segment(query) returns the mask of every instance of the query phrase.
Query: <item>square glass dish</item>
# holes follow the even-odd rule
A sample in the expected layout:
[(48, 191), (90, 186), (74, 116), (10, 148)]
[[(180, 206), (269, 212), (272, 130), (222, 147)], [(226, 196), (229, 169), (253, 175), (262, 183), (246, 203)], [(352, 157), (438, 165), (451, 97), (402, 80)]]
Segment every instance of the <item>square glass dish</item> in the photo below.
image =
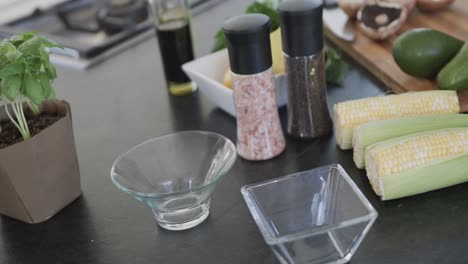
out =
[(340, 165), (330, 165), (255, 184), (244, 186), (241, 190), (248, 207), (266, 242), (271, 248), (281, 263), (345, 263), (350, 260), (377, 217), (377, 213), (359, 189)]

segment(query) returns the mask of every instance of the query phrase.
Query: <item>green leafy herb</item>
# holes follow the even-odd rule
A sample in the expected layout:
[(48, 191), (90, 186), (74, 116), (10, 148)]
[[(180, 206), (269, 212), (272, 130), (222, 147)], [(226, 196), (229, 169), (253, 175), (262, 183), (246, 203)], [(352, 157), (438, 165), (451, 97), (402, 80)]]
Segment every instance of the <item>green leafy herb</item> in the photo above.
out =
[(0, 53), (3, 57), (8, 53), (12, 51), (16, 50), (16, 47), (11, 43), (7, 41), (1, 41), (0, 44)]
[(26, 32), (20, 35), (14, 36), (10, 38), (9, 43), (17, 47), (21, 45), (23, 43), (31, 39), (36, 36), (36, 33), (34, 32)]
[(7, 65), (0, 69), (0, 79), (2, 79), (12, 75), (21, 74), (24, 70), (25, 66), (23, 63), (19, 62), (14, 62), (16, 63), (5, 64)]
[(262, 3), (256, 2), (247, 7), (246, 13), (256, 13), (263, 14), (269, 17), (270, 18), (271, 26), (270, 30), (271, 32), (277, 29), (280, 25), (280, 21), (278, 13), (273, 9), (265, 3)]
[(40, 105), (45, 96), (43, 94), (43, 89), (38, 79), (28, 74), (26, 74), (24, 81), (24, 91), (23, 89), (24, 96), (26, 96), (32, 103), (36, 105)]
[[(47, 48), (57, 47), (61, 49), (61, 46), (50, 41), (31, 32), (27, 32), (0, 42), (0, 99), (3, 98), (11, 102), (9, 107), (5, 104), (6, 112), (11, 121), (18, 129), (25, 140), (30, 138), (30, 134), (23, 108), (23, 102), (27, 103), (33, 112), (37, 114), (39, 110), (38, 106), (41, 104), (44, 99), (50, 99), (55, 98), (55, 92), (52, 87), (51, 83), (56, 77), (56, 71), (54, 66), (50, 63)], [(13, 113), (10, 113), (10, 106)]]
[(18, 50), (13, 50), (5, 54), (5, 56), (9, 61), (13, 63), (17, 61), (22, 55), (22, 53)]
[(257, 0), (258, 3), (262, 3), (266, 5), (270, 8), (274, 10), (276, 10), (277, 9), (280, 2), (280, 0)]
[(39, 77), (39, 81), (42, 88), (42, 93), (45, 98), (48, 98), (51, 94), (53, 90), (53, 89), (51, 85), (50, 79), (46, 76), (44, 75), (40, 75)]
[(215, 38), (215, 44), (213, 48), (213, 52), (221, 50), (227, 47), (227, 44), (224, 33), (222, 29), (221, 29), (216, 33)]
[(2, 88), (2, 92), (5, 97), (9, 100), (11, 101), (15, 100), (18, 95), (20, 92), (21, 87), (22, 83), (22, 80), (20, 75), (14, 75), (3, 78), (0, 84)]
[(327, 82), (338, 85), (342, 85), (345, 77), (348, 70), (348, 64), (342, 59), (340, 54), (334, 49), (328, 46), (325, 49), (325, 56), (326, 60), (325, 65), (326, 76)]

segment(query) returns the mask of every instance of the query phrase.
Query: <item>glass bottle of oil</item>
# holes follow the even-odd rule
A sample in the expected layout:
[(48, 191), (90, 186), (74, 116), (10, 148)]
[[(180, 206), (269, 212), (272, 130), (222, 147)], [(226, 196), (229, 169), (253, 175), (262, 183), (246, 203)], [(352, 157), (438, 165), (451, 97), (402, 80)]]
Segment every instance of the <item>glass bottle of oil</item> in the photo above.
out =
[(194, 59), (194, 54), (192, 42), (191, 25), (190, 27), (191, 18), (189, 6), (187, 0), (148, 0), (150, 12), (151, 12), (162, 59), (165, 76), (167, 84), (170, 94), (177, 96), (182, 95), (190, 94), (197, 90), (195, 83), (191, 81), (181, 68), (183, 64)]

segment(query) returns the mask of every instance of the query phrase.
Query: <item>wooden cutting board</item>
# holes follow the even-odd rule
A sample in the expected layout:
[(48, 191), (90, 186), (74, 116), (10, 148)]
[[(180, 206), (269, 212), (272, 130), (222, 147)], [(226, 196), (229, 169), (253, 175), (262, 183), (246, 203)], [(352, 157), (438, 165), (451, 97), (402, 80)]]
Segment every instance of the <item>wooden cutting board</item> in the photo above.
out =
[[(458, 0), (449, 8), (443, 11), (429, 13), (420, 11), (416, 9), (410, 14), (405, 24), (400, 30), (398, 34), (387, 40), (378, 42), (368, 38), (360, 31), (355, 21), (356, 38), (353, 43), (346, 42), (335, 36), (332, 32), (325, 28), (325, 34), (328, 40), (334, 44), (355, 60), (386, 85), (391, 90), (396, 93), (411, 91), (433, 90), (438, 89), (435, 82), (410, 76), (401, 71), (393, 59), (391, 51), (392, 44), (398, 35), (410, 29), (423, 27), (432, 28), (449, 34), (460, 39), (468, 41), (468, 0)], [(459, 93), (460, 105), (463, 112), (468, 112), (468, 90)]]

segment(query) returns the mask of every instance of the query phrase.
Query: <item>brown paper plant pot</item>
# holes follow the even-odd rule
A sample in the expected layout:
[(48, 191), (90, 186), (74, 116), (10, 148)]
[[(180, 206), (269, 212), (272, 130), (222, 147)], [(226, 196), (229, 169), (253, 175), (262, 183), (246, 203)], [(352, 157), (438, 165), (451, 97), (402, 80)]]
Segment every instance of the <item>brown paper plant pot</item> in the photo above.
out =
[[(29, 223), (40, 223), (50, 218), (78, 197), (81, 193), (79, 169), (74, 140), (70, 107), (67, 102), (55, 100), (53, 101), (45, 101), (40, 108), (41, 112), (58, 113), (63, 117), (28, 140), (0, 149), (0, 214), (5, 215)], [(7, 117), (3, 106), (0, 110), (0, 120), (5, 120)]]

